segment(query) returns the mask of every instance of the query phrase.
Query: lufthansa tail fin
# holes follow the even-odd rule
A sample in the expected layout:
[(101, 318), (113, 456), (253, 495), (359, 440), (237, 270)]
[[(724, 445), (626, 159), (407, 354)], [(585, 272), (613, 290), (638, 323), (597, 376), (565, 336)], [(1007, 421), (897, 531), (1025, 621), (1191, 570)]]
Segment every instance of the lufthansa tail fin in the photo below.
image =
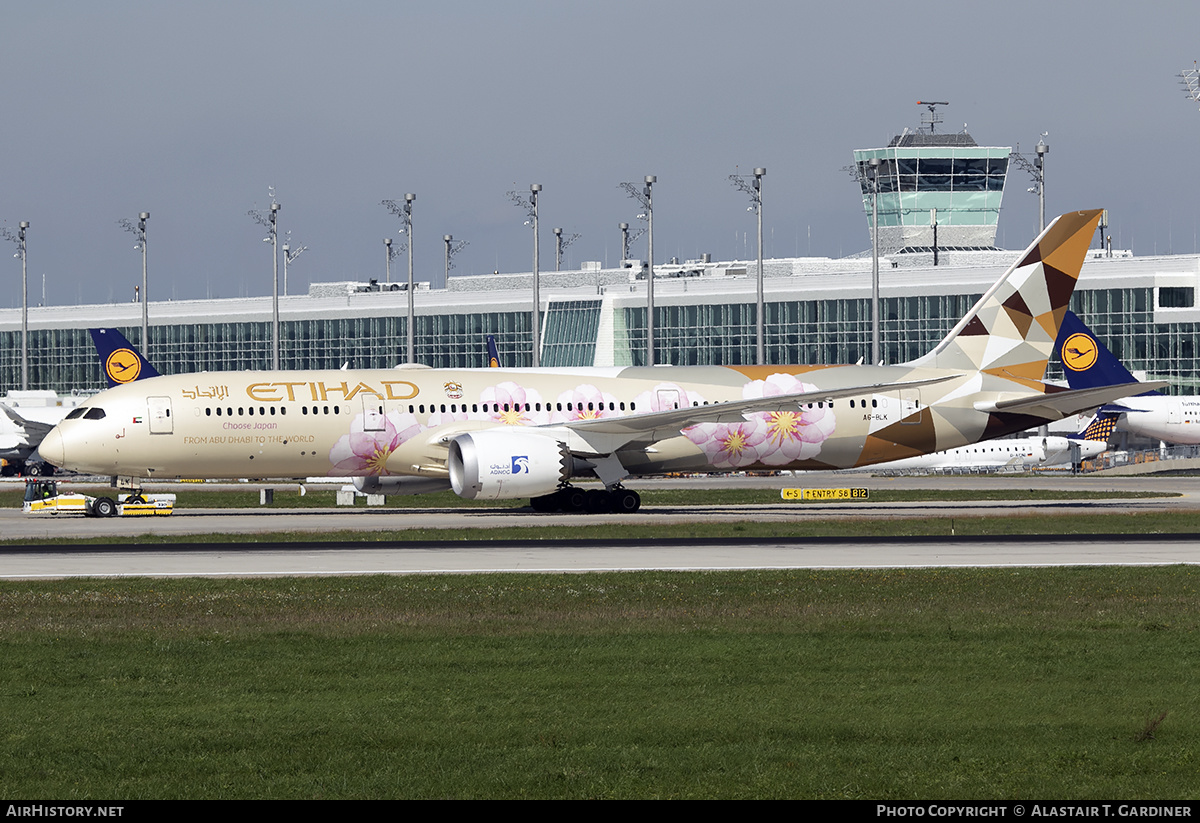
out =
[(486, 338), (488, 357), (488, 367), (493, 368), (500, 368), (499, 358), (494, 336), (492, 335), (487, 335)]
[(98, 353), (101, 366), (108, 384), (108, 388), (143, 379), (160, 376), (159, 372), (135, 349), (118, 329), (89, 329)]
[(1053, 221), (997, 283), (987, 292), (932, 352), (915, 361), (913, 365), (987, 372), (1010, 379), (1042, 380), (1101, 211), (1091, 210), (1064, 214)]
[[(1138, 382), (1120, 361), (1073, 312), (1068, 311), (1064, 319), (1057, 349), (1069, 385), (1073, 390)], [(1155, 390), (1141, 394), (1158, 394)]]
[(1107, 442), (1114, 430), (1119, 420), (1120, 414), (1100, 410), (1081, 434), (1068, 435), (1069, 438), (1087, 441), (1100, 441)]

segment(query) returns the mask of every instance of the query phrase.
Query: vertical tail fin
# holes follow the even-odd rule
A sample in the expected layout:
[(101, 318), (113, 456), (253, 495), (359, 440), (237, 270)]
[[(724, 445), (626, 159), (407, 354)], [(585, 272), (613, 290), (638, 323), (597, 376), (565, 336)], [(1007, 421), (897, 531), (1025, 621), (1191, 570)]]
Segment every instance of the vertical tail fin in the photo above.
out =
[(486, 338), (488, 357), (488, 366), (491, 368), (500, 368), (499, 358), (494, 336), (492, 335), (487, 335)]
[(1051, 355), (1101, 210), (1067, 213), (1055, 219), (996, 284), (987, 292), (934, 350), (916, 361), (914, 365), (982, 371), (1013, 378), (1041, 381)]
[(117, 329), (89, 329), (97, 350), (102, 370), (107, 380), (108, 388), (143, 379), (160, 376), (158, 372)]
[[(1071, 389), (1084, 389), (1138, 382), (1120, 361), (1073, 312), (1067, 311), (1056, 349)], [(1156, 395), (1160, 392), (1152, 391), (1141, 394)]]
[(1100, 410), (1081, 434), (1069, 436), (1087, 441), (1100, 441), (1107, 442), (1118, 422), (1120, 415), (1116, 413)]

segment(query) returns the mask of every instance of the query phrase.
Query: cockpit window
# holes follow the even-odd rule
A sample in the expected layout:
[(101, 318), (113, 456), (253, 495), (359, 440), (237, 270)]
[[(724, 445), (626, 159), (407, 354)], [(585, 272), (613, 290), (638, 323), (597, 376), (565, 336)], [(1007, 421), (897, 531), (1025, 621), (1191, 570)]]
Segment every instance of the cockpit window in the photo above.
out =
[(94, 420), (104, 419), (105, 413), (103, 409), (98, 407), (91, 408), (88, 408), (83, 419)]
[(71, 411), (67, 414), (65, 419), (75, 419), (84, 415), (84, 413), (88, 410), (84, 407), (77, 407)]

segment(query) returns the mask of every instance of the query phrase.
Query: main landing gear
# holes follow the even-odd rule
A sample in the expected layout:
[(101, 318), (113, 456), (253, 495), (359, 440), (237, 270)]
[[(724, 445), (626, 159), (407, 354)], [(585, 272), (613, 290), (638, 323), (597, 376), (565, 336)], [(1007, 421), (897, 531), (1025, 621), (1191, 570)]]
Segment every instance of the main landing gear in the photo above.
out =
[(531, 505), (537, 512), (605, 513), (609, 512), (628, 513), (636, 512), (640, 508), (641, 502), (640, 495), (635, 491), (616, 486), (611, 489), (594, 489), (586, 490), (570, 486), (566, 486), (551, 494), (532, 498)]

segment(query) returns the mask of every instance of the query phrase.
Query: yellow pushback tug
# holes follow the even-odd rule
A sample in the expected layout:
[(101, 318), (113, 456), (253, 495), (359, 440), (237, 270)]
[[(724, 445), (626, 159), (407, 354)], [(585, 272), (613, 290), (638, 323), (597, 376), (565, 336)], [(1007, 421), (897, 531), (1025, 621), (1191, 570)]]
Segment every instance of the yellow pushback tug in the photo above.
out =
[(77, 493), (60, 493), (56, 481), (51, 479), (27, 478), (23, 506), (24, 513), (39, 514), (50, 514), (71, 513), (94, 517), (171, 515), (176, 497), (174, 494), (120, 494), (116, 501), (108, 497), (94, 497)]

